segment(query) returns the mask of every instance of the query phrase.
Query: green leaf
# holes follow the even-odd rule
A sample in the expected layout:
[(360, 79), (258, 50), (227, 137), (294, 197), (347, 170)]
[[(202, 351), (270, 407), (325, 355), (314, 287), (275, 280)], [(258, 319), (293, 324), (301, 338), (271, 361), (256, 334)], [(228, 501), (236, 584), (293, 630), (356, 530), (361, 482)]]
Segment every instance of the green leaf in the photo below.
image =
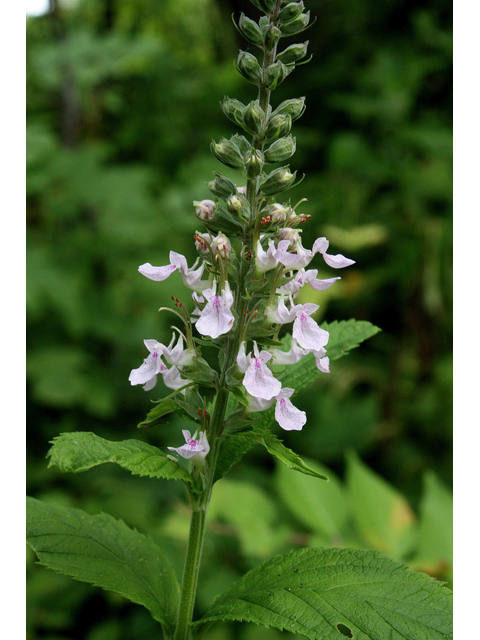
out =
[(284, 446), (277, 436), (271, 433), (260, 434), (253, 432), (250, 436), (261, 444), (263, 444), (269, 453), (274, 456), (290, 469), (295, 470), (307, 475), (320, 479), (328, 481), (328, 477), (322, 473), (315, 470), (304, 462), (298, 455), (288, 448)]
[(182, 480), (190, 484), (194, 489), (194, 482), (190, 473), (156, 447), (144, 442), (132, 439), (118, 442), (113, 442), (102, 438), (90, 432), (73, 432), (61, 434), (53, 439), (52, 446), (47, 455), (50, 459), (49, 466), (57, 466), (61, 471), (72, 472), (84, 471), (100, 464), (111, 462), (116, 463), (136, 475), (170, 479)]
[(274, 501), (261, 489), (252, 483), (225, 479), (217, 484), (213, 493), (208, 512), (208, 519), (212, 521), (220, 519), (233, 527), (238, 538), (244, 555), (248, 557), (255, 556), (261, 558), (269, 557), (285, 544), (288, 532), (277, 524), (277, 513)]
[(405, 498), (394, 488), (360, 461), (356, 454), (350, 453), (347, 457), (347, 470), (346, 479), (357, 529), (367, 544), (392, 557), (399, 558), (409, 551), (414, 543), (415, 527), (415, 516)]
[(216, 482), (229, 472), (232, 467), (240, 461), (243, 457), (255, 444), (252, 439), (242, 435), (232, 434), (221, 441), (220, 450), (218, 461), (215, 471), (214, 483)]
[(222, 595), (216, 599), (203, 618), (195, 624), (203, 624), (219, 620), (240, 620), (301, 634), (312, 640), (339, 640), (344, 636), (362, 640), (451, 640), (452, 634), (451, 592), (435, 580), (423, 574), (413, 572), (397, 562), (382, 556), (377, 552), (366, 550), (317, 548), (294, 550), (266, 562), (249, 572)]
[(453, 533), (452, 529), (453, 517), (453, 499), (451, 490), (441, 482), (433, 472), (427, 472), (424, 477), (424, 490), (419, 508), (420, 516), (418, 540), (418, 547), (414, 559), (410, 562), (411, 566), (420, 567), (430, 573), (443, 574), (452, 568), (453, 558)]
[[(187, 422), (197, 422), (197, 417), (190, 412), (185, 410), (183, 403), (183, 399), (177, 391), (168, 396), (159, 400), (156, 404), (154, 408), (149, 411), (145, 420), (137, 425), (140, 428), (151, 427), (160, 424), (165, 424), (165, 421), (161, 420), (164, 416), (174, 412), (178, 414)], [(185, 388), (185, 395), (193, 396), (198, 395), (195, 391), (190, 388)]]
[(41, 564), (60, 573), (119, 594), (138, 604), (145, 606), (151, 613), (154, 619), (161, 623), (167, 634), (173, 629), (179, 593), (179, 586), (172, 568), (166, 557), (150, 538), (130, 528), (123, 522), (105, 514), (92, 516), (78, 509), (50, 505), (32, 498), (27, 498), (27, 541), (36, 552)]
[(280, 495), (286, 504), (299, 521), (310, 529), (327, 537), (330, 541), (341, 536), (343, 528), (347, 518), (348, 510), (345, 493), (339, 481), (333, 473), (313, 460), (309, 460), (307, 464), (320, 474), (328, 474), (329, 483), (320, 483), (312, 477), (298, 474), (292, 474), (282, 465), (278, 465), (276, 473), (276, 479)]

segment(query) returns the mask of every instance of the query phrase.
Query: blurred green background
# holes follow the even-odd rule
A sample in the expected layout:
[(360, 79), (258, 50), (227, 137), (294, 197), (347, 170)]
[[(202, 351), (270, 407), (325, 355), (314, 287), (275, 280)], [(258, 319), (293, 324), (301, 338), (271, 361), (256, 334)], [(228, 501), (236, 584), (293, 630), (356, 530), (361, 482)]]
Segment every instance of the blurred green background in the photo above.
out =
[[(306, 33), (285, 43), (308, 39), (313, 61), (297, 69), (273, 95), (274, 106), (285, 98), (307, 96), (307, 111), (294, 126), (298, 149), (291, 166), (307, 177), (290, 195), (293, 203), (307, 196), (301, 211), (313, 215), (302, 231), (306, 248), (321, 234), (329, 238), (333, 252), (356, 259), (356, 265), (342, 273), (342, 280), (326, 292), (304, 291), (302, 300), (321, 304), (318, 320), (360, 318), (378, 325), (383, 331), (347, 357), (333, 364), (331, 373), (297, 398), (296, 405), (307, 411), (308, 421), (302, 433), (278, 433), (294, 451), (328, 468), (329, 485), (278, 467), (257, 447), (218, 486), (211, 510), (197, 612), (235, 579), (266, 558), (297, 545), (368, 546), (451, 583), (452, 293), (452, 70), (451, 3), (446, 0), (309, 0), (307, 6), (318, 19)], [(107, 512), (152, 535), (167, 552), (180, 574), (188, 522), (183, 490), (177, 484), (133, 477), (110, 464), (75, 476), (47, 468), (48, 442), (60, 432), (86, 430), (111, 439), (139, 438), (161, 447), (181, 445), (181, 422), (174, 416), (166, 426), (139, 431), (135, 428), (164, 389), (147, 393), (128, 384), (128, 374), (146, 357), (142, 339), (170, 340), (172, 316), (155, 311), (170, 304), (171, 293), (187, 301), (189, 293), (179, 279), (156, 284), (137, 274), (139, 263), (166, 264), (170, 248), (194, 260), (193, 234), (198, 227), (191, 201), (210, 197), (205, 184), (221, 166), (209, 153), (210, 140), (236, 131), (218, 108), (224, 94), (249, 102), (256, 90), (239, 76), (232, 64), (239, 47), (248, 48), (232, 25), (231, 14), (260, 15), (247, 0), (50, 0), (50, 13), (27, 19), (27, 160), (28, 494), (51, 502), (83, 508), (90, 513)], [(160, 633), (147, 611), (120, 598), (36, 566), (28, 553), (28, 639), (149, 640)], [(274, 640), (287, 633), (225, 624), (211, 631), (212, 640)]]

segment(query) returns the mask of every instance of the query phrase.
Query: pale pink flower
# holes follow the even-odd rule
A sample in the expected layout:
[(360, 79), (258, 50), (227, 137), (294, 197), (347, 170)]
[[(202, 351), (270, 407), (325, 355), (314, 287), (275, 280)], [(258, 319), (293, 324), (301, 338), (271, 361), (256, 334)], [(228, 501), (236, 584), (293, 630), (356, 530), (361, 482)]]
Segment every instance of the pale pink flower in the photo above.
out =
[(329, 241), (324, 237), (319, 238), (315, 241), (312, 249), (313, 253), (321, 253), (325, 261), (330, 267), (338, 269), (339, 268), (344, 268), (353, 264), (355, 264), (355, 261), (347, 258), (341, 254), (331, 255), (326, 253), (329, 246)]
[(329, 337), (329, 333), (319, 327), (317, 323), (309, 316), (319, 308), (318, 305), (309, 303), (302, 305), (296, 305), (303, 307), (297, 312), (297, 316), (293, 325), (292, 335), (296, 340), (300, 346), (309, 351), (318, 351), (327, 344)]
[(177, 448), (173, 447), (167, 447), (169, 450), (174, 451), (185, 459), (192, 459), (193, 462), (202, 464), (206, 456), (210, 451), (210, 447), (204, 432), (200, 432), (197, 437), (197, 431), (192, 438), (191, 433), (187, 430), (181, 430), (187, 444)]
[(289, 399), (294, 394), (294, 389), (288, 388), (283, 388), (276, 398), (275, 418), (281, 428), (288, 431), (293, 430), (301, 430), (307, 420), (305, 412), (300, 410), (293, 405)]
[(216, 296), (216, 282), (211, 289), (207, 289), (203, 291), (203, 295), (207, 302), (199, 317), (196, 321), (196, 327), (200, 334), (215, 338), (228, 332), (232, 328), (234, 321), (234, 317), (230, 309), (234, 299), (230, 289), (228, 281), (225, 285), (224, 290), (220, 296)]
[(184, 284), (192, 290), (200, 292), (209, 287), (210, 283), (207, 281), (202, 281), (201, 277), (204, 271), (205, 265), (203, 264), (195, 270), (196, 263), (189, 270), (185, 256), (170, 250), (170, 265), (159, 267), (153, 266), (149, 263), (142, 264), (138, 269), (141, 274), (150, 279), (156, 281), (164, 281), (177, 269), (180, 271)]
[(151, 390), (157, 384), (157, 376), (161, 371), (162, 367), (165, 367), (161, 359), (163, 345), (155, 340), (144, 340), (144, 343), (150, 353), (139, 368), (132, 370), (129, 376), (129, 380), (132, 386), (135, 385), (142, 384), (145, 391)]
[(277, 293), (287, 293), (296, 294), (305, 284), (309, 284), (314, 289), (318, 291), (322, 291), (327, 289), (333, 285), (341, 277), (337, 277), (325, 279), (316, 279), (319, 270), (313, 269), (305, 271), (305, 269), (300, 269), (291, 280), (277, 289)]
[[(269, 400), (277, 395), (281, 389), (281, 382), (275, 378), (266, 364), (273, 356), (266, 351), (259, 352), (256, 344), (254, 344), (254, 358), (249, 354), (250, 359), (244, 375), (243, 384), (248, 393), (254, 397)], [(242, 363), (242, 358), (240, 355), (240, 360)], [(237, 356), (237, 365), (239, 360)]]
[(307, 352), (303, 349), (299, 347), (295, 338), (292, 338), (291, 342), (291, 346), (288, 352), (279, 350), (278, 348), (273, 349), (272, 353), (272, 357), (275, 365), (284, 365), (295, 364), (301, 360), (305, 356)]

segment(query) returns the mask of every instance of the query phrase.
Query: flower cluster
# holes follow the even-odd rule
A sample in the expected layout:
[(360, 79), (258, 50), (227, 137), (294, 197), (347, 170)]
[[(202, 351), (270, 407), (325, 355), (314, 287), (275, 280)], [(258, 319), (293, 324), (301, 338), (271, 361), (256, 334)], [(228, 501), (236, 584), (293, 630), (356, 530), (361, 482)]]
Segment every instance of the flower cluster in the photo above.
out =
[[(163, 281), (179, 270), (184, 284), (190, 289), (194, 308), (188, 319), (200, 335), (214, 340), (236, 332), (241, 338), (236, 355), (237, 374), (241, 380), (248, 403), (246, 413), (265, 411), (275, 402), (275, 418), (282, 429), (289, 430), (300, 430), (306, 422), (306, 414), (295, 407), (290, 400), (295, 389), (284, 388), (270, 367), (274, 365), (288, 365), (297, 363), (308, 354), (313, 353), (318, 370), (329, 373), (329, 360), (326, 349), (330, 335), (316, 323), (312, 316), (320, 308), (315, 303), (296, 304), (294, 299), (303, 286), (308, 285), (319, 292), (333, 285), (340, 277), (317, 279), (318, 269), (306, 269), (317, 253), (321, 255), (328, 266), (337, 269), (347, 267), (355, 262), (340, 254), (332, 255), (327, 253), (329, 244), (326, 238), (317, 238), (311, 250), (303, 248), (299, 231), (282, 225), (287, 219), (288, 208), (275, 204), (276, 233), (260, 234), (256, 243), (255, 257), (251, 259), (255, 266), (255, 283), (264, 280), (263, 290), (269, 302), (263, 305), (262, 323), (276, 333), (281, 326), (292, 323), (292, 337), (289, 352), (271, 347), (260, 350), (254, 339), (250, 353), (246, 351), (249, 338), (245, 318), (236, 318), (232, 309), (236, 296), (243, 294), (234, 288), (234, 278), (229, 279), (229, 268), (232, 262), (232, 241), (224, 234), (196, 233), (195, 244), (200, 257), (190, 269), (185, 257), (173, 251), (170, 252), (170, 264), (157, 267), (147, 263), (139, 267), (139, 272), (151, 280)], [(177, 341), (174, 334), (168, 347), (154, 340), (145, 340), (145, 345), (150, 353), (139, 368), (132, 371), (129, 378), (132, 385), (143, 384), (146, 392), (154, 387), (160, 374), (165, 385), (174, 390), (180, 390), (190, 383), (188, 377), (182, 377), (182, 368), (194, 365), (199, 351), (192, 336), (179, 334)], [(214, 219), (216, 205), (212, 200), (194, 202), (198, 216), (209, 220)], [(197, 449), (190, 444), (198, 442), (184, 432), (188, 443), (175, 451), (189, 459)], [(206, 444), (206, 434), (202, 433), (202, 439), (197, 441)], [(243, 198), (242, 190), (238, 188), (238, 199)], [(257, 310), (255, 317), (259, 326)], [(208, 279), (202, 279), (208, 273)]]
[[(244, 132), (211, 144), (211, 151), (218, 160), (241, 174), (246, 183), (239, 185), (219, 172), (214, 172), (214, 179), (206, 184), (213, 197), (193, 202), (196, 218), (206, 229), (196, 232), (194, 238), (198, 258), (190, 268), (184, 255), (171, 251), (168, 265), (157, 266), (147, 263), (139, 266), (139, 273), (161, 283), (178, 271), (184, 284), (191, 292), (192, 307), (190, 311), (175, 297), (175, 306), (185, 328), (178, 338), (173, 338), (168, 347), (154, 340), (145, 340), (149, 354), (141, 366), (130, 373), (130, 383), (142, 384), (147, 391), (154, 387), (160, 374), (166, 386), (173, 390), (172, 397), (188, 404), (191, 400), (208, 413), (206, 396), (201, 396), (202, 387), (215, 387), (214, 422), (200, 422), (199, 437), (184, 431), (186, 445), (175, 449), (181, 456), (198, 460), (206, 455), (214, 439), (244, 426), (227, 425), (230, 411), (242, 420), (252, 413), (266, 411), (275, 403), (275, 419), (283, 430), (300, 430), (306, 422), (306, 415), (291, 403), (294, 389), (282, 386), (284, 368), (312, 355), (320, 372), (329, 373), (328, 334), (313, 318), (319, 305), (295, 302), (300, 290), (306, 285), (319, 292), (331, 287), (340, 277), (319, 278), (319, 268), (308, 268), (319, 255), (328, 267), (337, 270), (350, 266), (354, 261), (340, 254), (329, 253), (329, 241), (324, 237), (316, 238), (311, 249), (304, 247), (299, 226), (311, 217), (297, 211), (304, 199), (294, 206), (276, 201), (276, 195), (296, 185), (296, 172), (288, 166), (277, 166), (295, 154), (296, 140), (291, 134), (292, 123), (305, 111), (305, 98), (286, 100), (273, 109), (269, 102), (272, 91), (285, 80), (307, 53), (308, 42), (290, 45), (278, 52), (281, 39), (303, 32), (309, 26), (310, 16), (303, 3), (286, 0), (251, 0), (263, 14), (258, 23), (241, 15), (238, 28), (247, 41), (262, 51), (261, 59), (249, 51), (240, 51), (236, 63), (239, 73), (258, 88), (257, 98), (246, 104), (225, 96), (221, 106), (224, 114)], [(213, 369), (201, 356), (202, 349), (209, 343), (219, 348), (218, 369)], [(278, 348), (280, 332), (285, 325), (292, 325), (288, 352)], [(276, 165), (272, 170), (265, 169), (272, 163)], [(236, 407), (228, 403), (229, 394)]]

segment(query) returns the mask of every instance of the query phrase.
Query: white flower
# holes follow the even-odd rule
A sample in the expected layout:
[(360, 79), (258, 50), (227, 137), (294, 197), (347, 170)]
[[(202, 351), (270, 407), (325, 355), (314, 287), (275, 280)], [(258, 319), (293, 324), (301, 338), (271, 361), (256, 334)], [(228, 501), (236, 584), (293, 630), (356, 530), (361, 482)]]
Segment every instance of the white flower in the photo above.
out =
[(196, 321), (196, 328), (201, 334), (215, 338), (228, 332), (232, 328), (234, 321), (234, 317), (230, 309), (233, 303), (233, 298), (228, 281), (223, 292), (220, 296), (216, 296), (216, 282), (211, 289), (207, 289), (203, 291), (203, 295), (207, 302), (206, 307), (200, 312), (200, 316)]
[(327, 344), (329, 337), (329, 333), (319, 327), (317, 323), (309, 316), (319, 308), (318, 305), (309, 303), (302, 305), (295, 305), (302, 308), (296, 312), (298, 313), (293, 325), (292, 335), (296, 340), (300, 346), (309, 351), (318, 351)]
[(199, 268), (195, 269), (196, 264), (189, 270), (185, 256), (170, 250), (170, 265), (159, 267), (153, 266), (149, 263), (142, 264), (138, 269), (141, 274), (150, 279), (156, 281), (163, 281), (169, 277), (177, 268), (181, 273), (184, 284), (192, 290), (200, 292), (209, 287), (210, 287), (210, 282), (200, 280), (206, 265), (202, 264)]
[(195, 350), (183, 349), (183, 339), (182, 335), (179, 335), (178, 340), (175, 346), (173, 346), (175, 339), (175, 334), (173, 334), (171, 341), (168, 347), (161, 345), (162, 349), (162, 355), (169, 364), (174, 365), (178, 367), (190, 365), (196, 355)]
[(184, 458), (193, 460), (193, 462), (202, 463), (209, 452), (210, 448), (207, 438), (203, 431), (197, 437), (197, 431), (192, 438), (191, 433), (187, 430), (183, 430), (182, 433), (187, 444), (177, 448), (173, 447), (167, 447), (169, 450), (174, 451)]
[(256, 344), (254, 344), (254, 358), (250, 354), (244, 358), (244, 346), (243, 348), (243, 354), (240, 350), (237, 359), (237, 363), (242, 371), (243, 366), (248, 363), (243, 380), (243, 384), (248, 393), (256, 398), (268, 400), (275, 397), (281, 390), (281, 382), (275, 378), (270, 370), (265, 364), (272, 358), (272, 355), (266, 351), (259, 352)]
[(130, 374), (129, 379), (132, 385), (144, 384), (143, 388), (146, 391), (151, 390), (157, 384), (157, 376), (165, 366), (161, 359), (163, 345), (155, 340), (144, 340), (144, 344), (150, 352), (150, 354), (139, 368), (132, 370)]
[(309, 284), (314, 289), (318, 291), (322, 291), (327, 289), (333, 285), (341, 277), (337, 277), (325, 279), (316, 279), (319, 270), (313, 269), (305, 271), (305, 269), (300, 269), (295, 275), (293, 279), (288, 282), (277, 289), (277, 293), (281, 294), (286, 293), (296, 294), (305, 284)]
[(274, 257), (275, 250), (276, 252), (274, 241), (270, 238), (267, 251), (263, 250), (260, 240), (257, 241), (256, 250), (256, 260), (255, 264), (257, 273), (261, 274), (276, 267), (279, 261)]
[(305, 356), (307, 352), (300, 347), (299, 347), (295, 338), (292, 338), (291, 343), (291, 349), (287, 352), (281, 351), (276, 348), (272, 351), (272, 356), (275, 365), (282, 365), (295, 364), (301, 360)]
[(289, 399), (294, 392), (294, 389), (288, 388), (283, 388), (276, 398), (275, 418), (281, 428), (288, 431), (293, 430), (301, 430), (306, 422), (306, 413), (300, 410), (293, 405)]
[(330, 267), (338, 269), (339, 268), (343, 268), (355, 264), (355, 261), (347, 258), (340, 254), (334, 255), (330, 255), (326, 253), (329, 245), (329, 241), (324, 237), (319, 238), (315, 241), (312, 249), (313, 253), (321, 253), (325, 261)]

